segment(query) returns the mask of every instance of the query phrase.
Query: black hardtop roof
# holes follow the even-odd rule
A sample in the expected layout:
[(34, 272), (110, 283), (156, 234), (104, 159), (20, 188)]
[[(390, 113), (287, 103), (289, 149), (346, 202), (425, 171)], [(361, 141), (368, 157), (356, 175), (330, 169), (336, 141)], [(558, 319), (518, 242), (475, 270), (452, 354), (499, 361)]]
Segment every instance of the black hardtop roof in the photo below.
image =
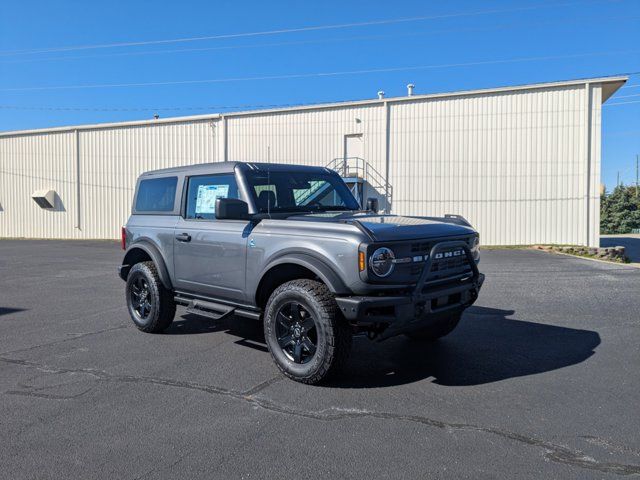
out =
[(236, 167), (240, 167), (247, 170), (262, 171), (321, 171), (327, 173), (335, 173), (334, 171), (324, 167), (290, 164), (266, 163), (229, 161), (223, 162), (205, 163), (181, 166), (144, 172), (141, 176), (159, 175), (185, 173), (185, 172), (197, 174), (216, 173), (233, 173)]

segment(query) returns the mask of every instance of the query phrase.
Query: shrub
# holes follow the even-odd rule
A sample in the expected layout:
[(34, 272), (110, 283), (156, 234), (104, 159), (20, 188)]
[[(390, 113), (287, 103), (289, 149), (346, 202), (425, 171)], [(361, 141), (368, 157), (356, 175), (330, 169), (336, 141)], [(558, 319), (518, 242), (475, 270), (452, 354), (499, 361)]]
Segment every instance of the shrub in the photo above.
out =
[(636, 194), (636, 186), (629, 186), (619, 185), (610, 193), (605, 192), (601, 198), (601, 233), (606, 234), (618, 234), (631, 233), (632, 230), (640, 228), (640, 199)]

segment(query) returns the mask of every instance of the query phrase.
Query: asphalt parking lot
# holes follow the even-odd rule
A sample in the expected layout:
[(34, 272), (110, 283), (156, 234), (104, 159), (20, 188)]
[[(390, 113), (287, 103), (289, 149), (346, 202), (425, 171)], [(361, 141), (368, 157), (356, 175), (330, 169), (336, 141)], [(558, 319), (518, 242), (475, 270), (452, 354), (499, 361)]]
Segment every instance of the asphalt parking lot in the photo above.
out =
[(400, 337), (378, 344), (357, 337), (347, 371), (327, 386), (309, 387), (286, 380), (279, 374), (262, 341), (260, 326), (246, 319), (221, 322), (185, 316), (182, 309), (168, 332), (159, 336), (140, 333), (131, 325), (124, 306), (123, 283), (114, 272), (122, 254), (115, 243), (0, 240), (0, 479), (55, 478), (111, 479), (203, 478), (611, 478), (640, 474), (640, 269), (532, 251), (483, 250), (481, 268), (488, 277), (477, 305), (468, 311), (456, 332), (430, 347)]

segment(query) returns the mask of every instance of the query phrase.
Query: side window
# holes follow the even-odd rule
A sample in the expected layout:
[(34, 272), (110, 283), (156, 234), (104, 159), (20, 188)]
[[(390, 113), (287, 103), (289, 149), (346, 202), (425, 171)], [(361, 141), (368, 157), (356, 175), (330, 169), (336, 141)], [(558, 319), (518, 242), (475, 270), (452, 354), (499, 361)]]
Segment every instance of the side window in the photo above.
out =
[(224, 175), (213, 175), (189, 177), (188, 182), (186, 209), (186, 219), (215, 219), (215, 204), (217, 198), (239, 198), (238, 188), (234, 175), (230, 174)]
[(177, 181), (177, 177), (165, 177), (142, 180), (139, 184), (135, 206), (136, 212), (171, 212), (174, 208)]

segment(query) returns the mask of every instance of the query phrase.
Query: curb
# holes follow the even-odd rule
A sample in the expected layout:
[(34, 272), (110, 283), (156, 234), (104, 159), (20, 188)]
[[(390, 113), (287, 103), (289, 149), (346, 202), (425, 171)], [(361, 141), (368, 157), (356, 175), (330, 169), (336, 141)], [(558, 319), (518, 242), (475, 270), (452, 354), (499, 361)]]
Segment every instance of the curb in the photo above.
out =
[(615, 262), (593, 258), (584, 256), (580, 256), (566, 253), (553, 251), (545, 250), (534, 248), (529, 248), (529, 250), (537, 251), (550, 254), (566, 256), (578, 259), (591, 261), (605, 264), (609, 265), (624, 266), (637, 269), (640, 269), (640, 263), (633, 263), (635, 262), (627, 263)]

